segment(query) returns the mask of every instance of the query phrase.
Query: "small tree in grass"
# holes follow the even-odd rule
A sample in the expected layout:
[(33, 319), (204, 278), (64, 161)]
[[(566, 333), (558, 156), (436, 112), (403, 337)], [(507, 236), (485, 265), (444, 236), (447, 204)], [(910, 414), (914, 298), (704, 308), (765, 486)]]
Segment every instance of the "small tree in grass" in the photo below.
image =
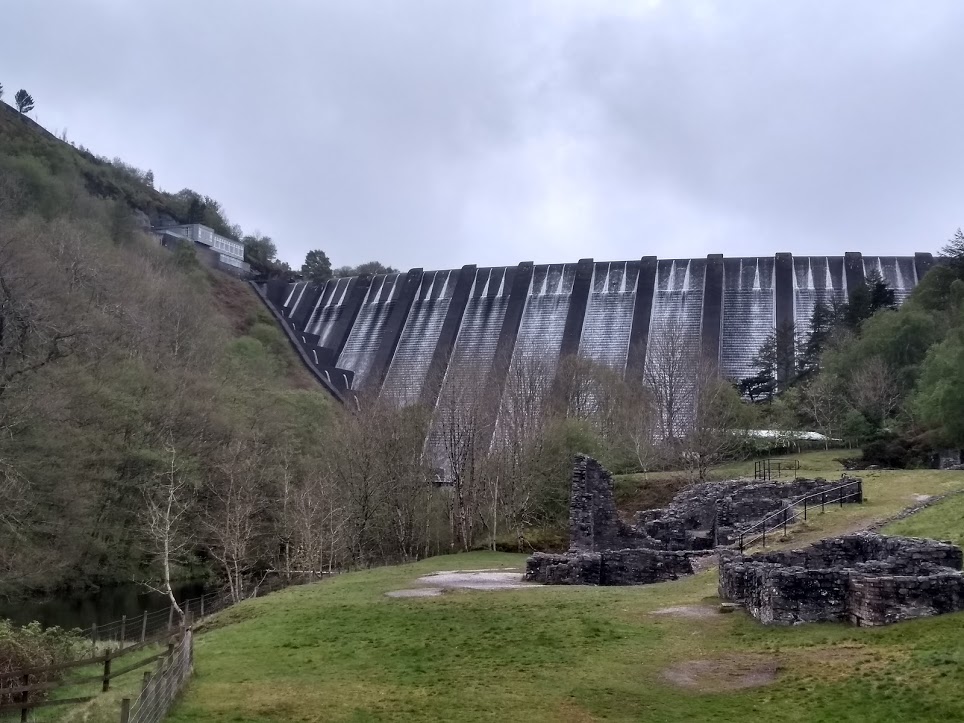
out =
[(19, 111), (22, 115), (27, 113), (34, 109), (35, 105), (34, 99), (32, 97), (26, 90), (20, 89), (15, 96), (15, 101)]

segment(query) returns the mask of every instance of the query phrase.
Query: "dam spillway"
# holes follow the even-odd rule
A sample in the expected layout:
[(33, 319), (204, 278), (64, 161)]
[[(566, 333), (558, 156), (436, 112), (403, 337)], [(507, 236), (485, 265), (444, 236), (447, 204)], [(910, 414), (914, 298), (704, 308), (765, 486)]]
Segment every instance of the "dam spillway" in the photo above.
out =
[(404, 273), (332, 279), (323, 284), (271, 282), (254, 285), (313, 372), (337, 398), (380, 395), (402, 403), (436, 403), (440, 395), (482, 378), (503, 393), (507, 377), (535, 358), (554, 372), (561, 357), (577, 354), (633, 378), (643, 378), (661, 341), (674, 334), (687, 349), (717, 362), (723, 374), (735, 381), (752, 374), (752, 359), (773, 330), (793, 327), (798, 338), (806, 336), (815, 304), (841, 302), (871, 274), (879, 274), (902, 303), (933, 263), (932, 254), (918, 253), (912, 256), (796, 256), (782, 252), (772, 257), (658, 259), (654, 257), (604, 263), (585, 258), (575, 263), (478, 268), (472, 264), (458, 269), (425, 272), (417, 268)]

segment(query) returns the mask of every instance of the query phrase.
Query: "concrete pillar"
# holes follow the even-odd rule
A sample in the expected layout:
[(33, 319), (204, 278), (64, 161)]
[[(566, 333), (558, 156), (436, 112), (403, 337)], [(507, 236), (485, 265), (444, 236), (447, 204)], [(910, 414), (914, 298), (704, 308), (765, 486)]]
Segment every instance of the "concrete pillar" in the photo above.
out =
[(641, 260), (636, 292), (633, 320), (630, 337), (625, 375), (627, 379), (642, 381), (644, 373), (646, 355), (656, 281), (657, 269), (658, 262), (656, 256), (645, 256)]
[(724, 275), (723, 258), (722, 254), (712, 254), (707, 256), (707, 260), (704, 283), (701, 330), (702, 351), (704, 358), (719, 363), (721, 358), (721, 339)]

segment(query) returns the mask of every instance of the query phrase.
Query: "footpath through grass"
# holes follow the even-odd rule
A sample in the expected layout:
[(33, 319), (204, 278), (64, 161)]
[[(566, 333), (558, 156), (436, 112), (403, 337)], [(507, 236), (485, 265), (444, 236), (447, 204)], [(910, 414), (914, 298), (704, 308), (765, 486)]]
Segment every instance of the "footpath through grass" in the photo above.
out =
[[(524, 555), (475, 553), (429, 559), (415, 564), (347, 574), (319, 584), (292, 589), (241, 604), (215, 619), (217, 627), (196, 637), (196, 676), (171, 721), (513, 721), (643, 720), (648, 721), (964, 721), (964, 613), (869, 629), (827, 624), (782, 628), (764, 627), (743, 613), (717, 614), (716, 570), (673, 582), (629, 588), (547, 587), (499, 591), (456, 591), (432, 598), (401, 599), (385, 597), (387, 591), (413, 587), (418, 576), (437, 570), (522, 567)], [(915, 503), (918, 495), (933, 495), (964, 487), (964, 473), (920, 471), (864, 473), (867, 505), (836, 508), (813, 519), (783, 544), (801, 545), (816, 538), (858, 528)], [(886, 530), (964, 540), (964, 496), (957, 496)], [(736, 689), (730, 683), (732, 670), (762, 666), (777, 667), (776, 680), (760, 687)], [(690, 661), (705, 661), (692, 687), (681, 688), (664, 678), (667, 669)], [(675, 606), (688, 606), (699, 618), (653, 612)], [(810, 458), (807, 464), (826, 465), (826, 460)]]

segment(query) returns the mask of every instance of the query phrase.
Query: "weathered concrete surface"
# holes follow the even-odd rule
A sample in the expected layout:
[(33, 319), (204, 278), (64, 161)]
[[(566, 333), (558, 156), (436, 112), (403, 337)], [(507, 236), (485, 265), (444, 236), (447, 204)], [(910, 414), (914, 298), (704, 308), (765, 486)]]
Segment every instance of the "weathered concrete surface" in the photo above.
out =
[(532, 587), (539, 586), (523, 579), (523, 574), (518, 571), (441, 571), (416, 579), (419, 584), (438, 588), (455, 589), (493, 590)]
[(444, 591), (440, 588), (421, 588), (419, 589), (406, 589), (387, 592), (385, 596), (399, 598), (415, 598), (440, 596)]
[(785, 625), (821, 621), (848, 621), (857, 625), (882, 625), (913, 618), (964, 610), (964, 580), (961, 549), (948, 543), (924, 539), (862, 533), (823, 540), (805, 549), (744, 556), (727, 551), (720, 555), (719, 592), (721, 598), (743, 604), (749, 613), (764, 623)]

